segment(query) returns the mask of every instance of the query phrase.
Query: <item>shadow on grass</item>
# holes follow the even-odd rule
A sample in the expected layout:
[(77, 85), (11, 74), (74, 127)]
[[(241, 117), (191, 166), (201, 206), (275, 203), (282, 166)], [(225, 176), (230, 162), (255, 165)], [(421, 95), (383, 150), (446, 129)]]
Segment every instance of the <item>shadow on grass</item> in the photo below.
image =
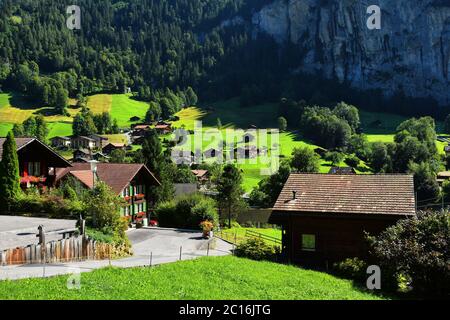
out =
[(13, 107), (24, 110), (33, 110), (39, 108), (39, 106), (38, 106), (31, 101), (26, 98), (23, 94), (15, 92), (11, 92), (13, 93), (10, 93), (10, 103)]

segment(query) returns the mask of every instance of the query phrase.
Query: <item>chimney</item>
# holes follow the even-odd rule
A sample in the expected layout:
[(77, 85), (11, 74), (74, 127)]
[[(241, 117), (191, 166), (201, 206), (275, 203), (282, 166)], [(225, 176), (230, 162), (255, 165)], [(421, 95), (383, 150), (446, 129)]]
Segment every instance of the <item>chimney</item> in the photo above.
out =
[(292, 200), (296, 200), (297, 198), (297, 192), (296, 191), (292, 191)]

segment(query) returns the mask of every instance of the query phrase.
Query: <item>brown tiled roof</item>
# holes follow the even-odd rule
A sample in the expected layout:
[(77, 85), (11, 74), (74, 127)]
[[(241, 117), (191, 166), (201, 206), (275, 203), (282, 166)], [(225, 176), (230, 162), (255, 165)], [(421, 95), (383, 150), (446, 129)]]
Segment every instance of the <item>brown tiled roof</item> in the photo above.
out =
[(93, 188), (94, 184), (94, 178), (93, 174), (91, 170), (84, 170), (80, 171), (71, 171), (70, 174), (76, 178), (81, 182), (87, 187), (91, 189)]
[(124, 148), (126, 145), (123, 143), (108, 143), (104, 148), (110, 145), (116, 148)]
[[(69, 167), (70, 163), (65, 159), (46, 145), (37, 139), (35, 138), (15, 138), (16, 145), (17, 147), (17, 151), (19, 151), (30, 144), (37, 144), (41, 146), (48, 152), (54, 160), (52, 161), (54, 165), (62, 167)], [(1, 160), (3, 152), (3, 145), (6, 140), (6, 138), (0, 138), (0, 160)]]
[(208, 174), (210, 172), (207, 170), (191, 170), (191, 171), (196, 177), (201, 178)]
[[(97, 163), (97, 175), (100, 181), (104, 182), (111, 187), (114, 192), (118, 194), (128, 185), (141, 170), (146, 171), (154, 181), (154, 185), (159, 185), (159, 182), (153, 174), (148, 169), (144, 164), (123, 164), (101, 163)], [(56, 180), (59, 181), (69, 173), (76, 177), (88, 187), (92, 189), (92, 173), (88, 174), (87, 171), (90, 171), (90, 163), (74, 163), (73, 167), (59, 170), (57, 170), (57, 175)]]
[[(31, 142), (37, 139), (33, 138), (15, 138), (16, 143), (17, 147), (17, 150), (19, 150), (26, 145)], [(0, 138), (0, 159), (1, 159), (3, 151), (3, 145), (6, 140), (6, 138)]]
[(155, 129), (171, 129), (171, 125), (157, 125), (156, 124)]
[[(366, 214), (409, 215), (415, 215), (415, 201), (413, 176), (407, 175), (343, 175), (321, 174), (291, 174), (282, 191), (273, 209), (274, 212), (317, 213), (327, 213)], [(296, 193), (294, 200), (294, 191)]]

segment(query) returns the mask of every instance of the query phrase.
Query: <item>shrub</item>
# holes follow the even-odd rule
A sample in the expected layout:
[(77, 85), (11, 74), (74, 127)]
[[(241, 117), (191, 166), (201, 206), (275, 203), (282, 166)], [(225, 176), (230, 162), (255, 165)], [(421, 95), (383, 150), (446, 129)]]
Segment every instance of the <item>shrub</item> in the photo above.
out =
[(45, 215), (48, 218), (59, 219), (77, 218), (81, 213), (84, 213), (84, 206), (82, 202), (77, 200), (66, 199), (55, 193), (45, 194), (41, 195), (37, 190), (32, 189), (25, 193), (21, 194), (14, 202), (11, 209), (16, 213), (24, 213), (33, 216), (41, 216)]
[(345, 163), (350, 167), (354, 168), (358, 168), (359, 164), (360, 166), (361, 160), (356, 156), (349, 156), (349, 157), (345, 159)]
[(367, 271), (368, 264), (364, 261), (357, 258), (349, 258), (339, 263), (335, 263), (333, 266), (334, 271), (337, 275), (342, 277), (360, 282), (363, 282), (367, 277), (366, 271)]
[(278, 247), (271, 246), (267, 244), (264, 240), (257, 238), (250, 238), (243, 242), (238, 245), (235, 250), (235, 254), (236, 256), (250, 259), (259, 261), (263, 260), (267, 260), (271, 261), (276, 260), (279, 251)]
[(170, 201), (159, 204), (155, 211), (160, 226), (166, 227), (198, 229), (201, 222), (207, 220), (217, 225), (219, 220), (216, 208), (215, 201), (212, 199), (199, 194), (194, 194), (190, 195), (185, 195)]
[(419, 213), (417, 219), (400, 220), (397, 225), (389, 228), (378, 237), (369, 237), (371, 244), (371, 256), (381, 268), (384, 279), (384, 283), (388, 285), (388, 289), (398, 289), (398, 278), (409, 279), (414, 293), (427, 297), (434, 296), (440, 297), (449, 296), (450, 288), (450, 270), (449, 266), (450, 256), (450, 213)]

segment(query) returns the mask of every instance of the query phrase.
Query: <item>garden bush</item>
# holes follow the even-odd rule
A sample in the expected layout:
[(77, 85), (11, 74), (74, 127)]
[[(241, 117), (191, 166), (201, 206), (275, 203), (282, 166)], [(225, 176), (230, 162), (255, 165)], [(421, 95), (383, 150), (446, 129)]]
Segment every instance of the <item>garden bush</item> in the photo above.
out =
[(156, 209), (155, 212), (156, 216), (161, 227), (185, 228), (190, 229), (198, 229), (201, 222), (207, 220), (213, 222), (216, 226), (219, 220), (219, 219), (216, 207), (216, 202), (212, 199), (199, 194), (193, 194), (191, 195), (185, 195), (170, 201), (161, 203)]
[(41, 194), (37, 191), (32, 189), (26, 193), (22, 193), (13, 203), (11, 209), (14, 214), (27, 214), (31, 216), (43, 216), (55, 219), (72, 219), (77, 217), (84, 212), (84, 204), (80, 201), (67, 199), (55, 193), (49, 193)]
[(276, 261), (279, 253), (279, 249), (280, 248), (268, 245), (264, 240), (257, 238), (250, 238), (241, 243), (236, 247), (235, 252), (236, 256), (250, 259), (259, 261), (263, 260)]
[(360, 282), (364, 282), (367, 278), (367, 270), (368, 264), (364, 261), (358, 258), (350, 258), (335, 264), (333, 266), (334, 273), (339, 276), (344, 278), (354, 280)]
[(398, 289), (400, 279), (407, 279), (413, 294), (428, 297), (450, 298), (450, 216), (449, 212), (426, 213), (422, 212), (418, 214), (418, 218), (402, 220), (395, 225), (389, 228), (378, 237), (369, 237), (371, 244), (371, 257), (375, 263), (381, 267), (383, 278), (383, 289)]

